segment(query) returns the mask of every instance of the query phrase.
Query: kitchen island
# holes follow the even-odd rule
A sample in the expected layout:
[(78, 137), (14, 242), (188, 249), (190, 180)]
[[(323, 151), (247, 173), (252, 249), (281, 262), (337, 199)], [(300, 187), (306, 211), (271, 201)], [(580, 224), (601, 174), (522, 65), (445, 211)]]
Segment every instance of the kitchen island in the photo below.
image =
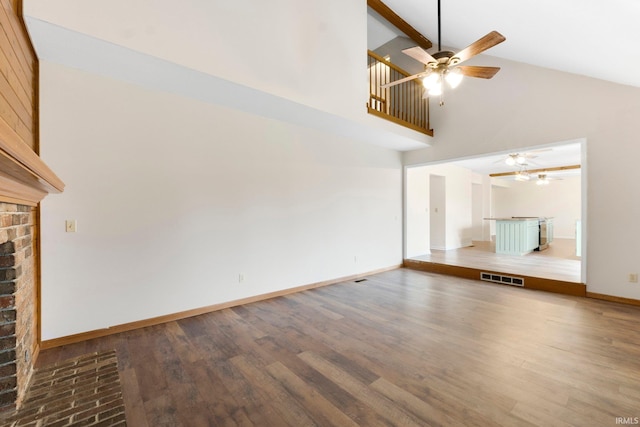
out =
[(540, 218), (536, 217), (513, 217), (509, 218), (485, 218), (485, 220), (496, 220), (496, 253), (510, 255), (525, 255), (539, 248), (540, 246)]

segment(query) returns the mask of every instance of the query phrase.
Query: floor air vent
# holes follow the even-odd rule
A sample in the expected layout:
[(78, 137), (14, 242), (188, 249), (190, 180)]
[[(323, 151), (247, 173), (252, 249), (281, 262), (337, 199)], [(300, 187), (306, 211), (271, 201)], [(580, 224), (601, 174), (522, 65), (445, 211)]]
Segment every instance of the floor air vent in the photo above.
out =
[(502, 275), (500, 274), (495, 274), (491, 273), (481, 272), (480, 275), (480, 280), (487, 281), (497, 283), (505, 284), (522, 287), (524, 286), (524, 279), (522, 278)]

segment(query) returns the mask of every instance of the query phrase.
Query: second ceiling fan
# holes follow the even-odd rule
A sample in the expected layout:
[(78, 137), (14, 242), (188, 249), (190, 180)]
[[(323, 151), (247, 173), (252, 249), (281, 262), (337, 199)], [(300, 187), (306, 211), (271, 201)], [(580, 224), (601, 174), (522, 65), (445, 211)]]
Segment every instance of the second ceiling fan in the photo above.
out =
[[(440, 0), (438, 0), (438, 51), (432, 55), (418, 46), (401, 51), (425, 65), (425, 71), (382, 85), (382, 88), (390, 87), (417, 78), (423, 78), (423, 84), (430, 96), (438, 96), (442, 94), (444, 80), (453, 88), (459, 84), (464, 76), (488, 79), (492, 78), (500, 69), (499, 67), (477, 66), (465, 66), (460, 64), (507, 39), (497, 31), (492, 31), (457, 53), (441, 49), (440, 38)], [(441, 99), (440, 105), (444, 105)]]

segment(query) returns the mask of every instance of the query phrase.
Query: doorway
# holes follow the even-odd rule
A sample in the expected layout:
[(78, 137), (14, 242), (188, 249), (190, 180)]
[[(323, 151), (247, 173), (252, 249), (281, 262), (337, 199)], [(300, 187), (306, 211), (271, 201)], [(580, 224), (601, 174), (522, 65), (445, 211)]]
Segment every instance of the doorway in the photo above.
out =
[[(457, 160), (410, 166), (406, 167), (406, 206), (417, 206), (415, 187), (422, 185), (422, 211), (405, 217), (405, 243), (411, 241), (414, 251), (409, 251), (409, 245), (405, 246), (406, 259), (423, 261), (430, 257), (442, 256), (452, 258), (471, 249), (479, 250), (483, 246), (489, 249), (492, 243), (492, 222), (484, 219), (503, 215), (551, 217), (555, 214), (556, 224), (570, 224), (571, 228), (557, 231), (556, 238), (578, 240), (573, 259), (575, 273), (572, 281), (586, 283), (586, 240), (579, 241), (575, 236), (584, 236), (586, 228), (586, 141), (581, 139), (572, 141), (527, 149), (536, 152), (537, 156), (532, 159), (546, 166), (547, 157), (552, 155), (560, 159), (566, 150), (574, 152), (574, 157), (563, 158), (567, 163), (580, 165), (575, 177), (560, 176), (546, 187), (546, 194), (540, 203), (530, 200), (523, 194), (511, 194), (511, 200), (521, 200), (525, 213), (509, 213), (504, 208), (505, 197), (500, 193), (500, 184), (495, 185), (495, 179), (489, 176), (492, 172), (482, 172), (464, 168), (467, 164), (471, 164), (475, 161), (494, 167), (510, 153), (497, 153), (476, 159)], [(567, 218), (560, 218), (562, 212), (547, 212), (574, 198), (577, 206)], [(571, 191), (572, 197), (562, 196), (562, 188), (567, 186), (570, 180), (575, 183)], [(563, 251), (546, 250), (536, 254), (551, 257)], [(539, 189), (534, 181), (536, 177), (533, 173), (529, 188)], [(423, 226), (422, 234), (414, 234), (420, 220)], [(453, 202), (465, 198), (469, 201), (463, 206)], [(516, 264), (521, 262), (525, 265), (525, 256), (520, 260), (512, 260)], [(460, 222), (466, 211), (466, 225)], [(557, 240), (556, 249), (565, 248)], [(422, 255), (417, 252), (418, 247), (423, 249)], [(452, 222), (448, 220), (451, 215), (456, 219)], [(543, 167), (532, 162), (534, 168)], [(544, 258), (536, 263), (546, 263)], [(450, 203), (448, 191), (452, 191)], [(461, 190), (467, 193), (460, 197)], [(425, 227), (429, 229), (428, 233), (423, 232)], [(472, 245), (466, 245), (467, 238)], [(455, 238), (464, 235), (465, 239)]]

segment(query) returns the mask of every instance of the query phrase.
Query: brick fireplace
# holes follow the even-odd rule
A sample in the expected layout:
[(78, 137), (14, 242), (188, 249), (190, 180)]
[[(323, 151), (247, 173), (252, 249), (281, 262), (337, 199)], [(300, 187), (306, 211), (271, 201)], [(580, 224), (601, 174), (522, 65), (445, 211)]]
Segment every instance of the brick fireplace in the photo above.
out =
[(32, 373), (32, 361), (37, 350), (36, 297), (36, 269), (34, 251), (33, 209), (28, 206), (4, 203), (0, 203), (0, 411), (14, 410), (23, 397)]

